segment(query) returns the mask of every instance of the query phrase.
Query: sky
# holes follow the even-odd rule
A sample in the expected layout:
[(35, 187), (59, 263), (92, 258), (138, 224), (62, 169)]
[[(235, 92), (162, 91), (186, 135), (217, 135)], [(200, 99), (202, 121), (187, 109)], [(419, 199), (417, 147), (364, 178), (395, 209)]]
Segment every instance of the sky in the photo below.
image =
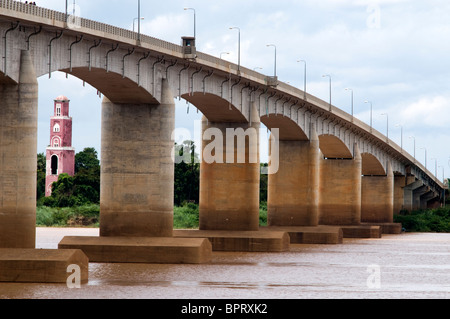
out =
[[(354, 98), (354, 116), (370, 124), (370, 101), (373, 107), (373, 127), (386, 135), (416, 158), (440, 179), (450, 177), (450, 40), (450, 2), (446, 0), (367, 0), (279, 0), (275, 1), (255, 0), (236, 1), (184, 0), (149, 1), (141, 0), (141, 33), (180, 45), (181, 36), (192, 36), (194, 32), (194, 11), (183, 8), (195, 8), (197, 50), (236, 63), (238, 58), (238, 31), (229, 27), (239, 27), (241, 34), (241, 65), (265, 74), (274, 75), (274, 48), (266, 46), (273, 43), (277, 49), (277, 73), (279, 80), (303, 89), (304, 65), (299, 59), (307, 62), (307, 92), (327, 102), (329, 98), (329, 79), (322, 76), (329, 73), (332, 80), (332, 104), (351, 114), (351, 88)], [(65, 74), (53, 73), (50, 80), (47, 75), (39, 78), (39, 121), (38, 152), (44, 152), (49, 142), (49, 124), (53, 109), (53, 99), (62, 94), (71, 99), (71, 115), (74, 121), (73, 145), (78, 153), (86, 147), (95, 147), (100, 153), (101, 101), (96, 89), (73, 77), (66, 79)], [(138, 1), (100, 0), (93, 1), (75, 0), (78, 12), (82, 17), (132, 30), (138, 14)], [(194, 129), (194, 121), (202, 118), (192, 106), (188, 109), (186, 102), (176, 100), (176, 128)], [(39, 0), (36, 5), (65, 12), (65, 0)], [(262, 162), (266, 151), (266, 136), (262, 135), (261, 142)]]

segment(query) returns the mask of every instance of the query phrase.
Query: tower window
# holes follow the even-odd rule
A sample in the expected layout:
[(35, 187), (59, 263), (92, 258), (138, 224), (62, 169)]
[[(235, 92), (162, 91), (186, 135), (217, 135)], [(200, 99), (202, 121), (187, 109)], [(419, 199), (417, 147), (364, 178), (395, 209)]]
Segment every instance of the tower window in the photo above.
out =
[(61, 116), (61, 105), (62, 104), (58, 103), (56, 105), (56, 116)]
[(55, 155), (54, 154), (51, 158), (51, 167), (52, 175), (57, 175), (58, 173), (58, 157)]
[(54, 133), (59, 133), (60, 131), (60, 125), (59, 124), (55, 124), (53, 130)]

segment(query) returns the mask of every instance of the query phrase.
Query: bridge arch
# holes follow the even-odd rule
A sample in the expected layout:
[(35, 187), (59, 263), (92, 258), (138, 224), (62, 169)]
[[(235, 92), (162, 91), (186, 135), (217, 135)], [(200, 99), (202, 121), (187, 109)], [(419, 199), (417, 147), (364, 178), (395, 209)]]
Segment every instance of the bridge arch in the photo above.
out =
[(368, 153), (363, 153), (361, 154), (362, 162), (362, 175), (367, 176), (382, 176), (386, 175), (386, 171), (384, 167), (380, 161), (375, 155)]
[(195, 92), (184, 94), (180, 97), (193, 105), (198, 108), (209, 121), (214, 122), (246, 123), (248, 122), (244, 115), (232, 104), (227, 100), (217, 95), (211, 93)]
[(330, 159), (352, 159), (353, 157), (352, 152), (342, 140), (337, 137), (333, 135), (326, 134), (324, 135), (320, 135), (319, 138), (320, 145), (320, 149), (324, 157)]
[(279, 140), (290, 141), (309, 141), (308, 137), (303, 130), (295, 121), (288, 117), (278, 114), (269, 114), (261, 116), (261, 121), (268, 129), (272, 131), (273, 129), (278, 128), (279, 130)]
[(91, 70), (86, 67), (76, 67), (71, 70), (67, 69), (58, 70), (60, 71), (72, 75), (89, 84), (100, 92), (110, 100), (111, 102), (121, 104), (158, 104), (158, 101), (146, 90), (142, 87), (138, 86), (136, 82), (117, 73), (99, 68), (91, 68)]

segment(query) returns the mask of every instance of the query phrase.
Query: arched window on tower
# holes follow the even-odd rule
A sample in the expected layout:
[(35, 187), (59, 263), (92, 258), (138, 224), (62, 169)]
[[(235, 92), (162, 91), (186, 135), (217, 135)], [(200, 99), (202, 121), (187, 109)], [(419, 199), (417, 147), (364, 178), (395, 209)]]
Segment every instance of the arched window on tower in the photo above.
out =
[(61, 105), (62, 104), (58, 103), (56, 105), (56, 116), (59, 116), (57, 117), (61, 116)]
[(55, 155), (54, 154), (51, 158), (51, 167), (52, 175), (58, 175), (58, 157)]
[(57, 123), (56, 123), (53, 128), (53, 132), (55, 133), (59, 133), (60, 131), (60, 125)]

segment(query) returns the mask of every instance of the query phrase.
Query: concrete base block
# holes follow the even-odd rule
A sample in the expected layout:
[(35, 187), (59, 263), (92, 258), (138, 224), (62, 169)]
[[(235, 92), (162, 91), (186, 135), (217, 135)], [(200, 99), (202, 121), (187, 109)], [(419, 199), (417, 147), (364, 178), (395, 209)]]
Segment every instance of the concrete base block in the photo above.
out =
[(343, 231), (343, 237), (346, 238), (381, 238), (382, 236), (381, 227), (379, 226), (365, 225), (353, 225), (351, 226), (341, 226), (341, 227)]
[(362, 225), (373, 226), (377, 226), (381, 227), (381, 230), (382, 234), (401, 234), (402, 232), (402, 224), (400, 223), (362, 223)]
[(280, 231), (287, 232), (289, 235), (291, 244), (343, 244), (343, 233), (342, 229), (338, 226), (330, 226), (320, 225), (318, 226), (272, 226), (261, 228), (261, 230), (272, 231)]
[(198, 264), (211, 262), (212, 252), (211, 244), (207, 239), (197, 238), (188, 238), (154, 237), (150, 238), (144, 237), (64, 237), (58, 245), (58, 249), (81, 249), (88, 257), (90, 262), (107, 263), (147, 263), (170, 264)]
[(0, 282), (35, 283), (66, 283), (68, 278), (74, 271), (67, 268), (71, 265), (76, 265), (80, 267), (80, 282), (85, 284), (88, 280), (88, 267), (89, 261), (87, 256), (80, 250), (54, 250), (32, 249), (0, 249)]
[(174, 237), (207, 238), (211, 242), (213, 251), (255, 252), (279, 252), (288, 251), (290, 243), (289, 235), (285, 232), (273, 231), (275, 232), (259, 231), (217, 231), (195, 230), (173, 230)]

